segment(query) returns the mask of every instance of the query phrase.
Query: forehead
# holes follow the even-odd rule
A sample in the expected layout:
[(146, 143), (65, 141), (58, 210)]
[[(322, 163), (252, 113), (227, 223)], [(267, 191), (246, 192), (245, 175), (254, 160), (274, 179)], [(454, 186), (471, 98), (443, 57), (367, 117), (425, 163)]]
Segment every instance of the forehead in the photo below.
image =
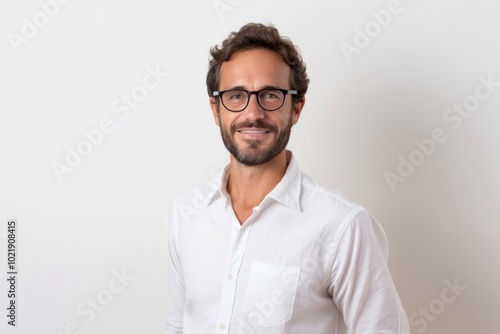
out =
[(253, 49), (236, 52), (229, 61), (223, 63), (220, 70), (220, 90), (228, 89), (240, 86), (250, 90), (257, 90), (267, 86), (271, 86), (280, 88), (289, 89), (290, 75), (290, 67), (284, 61), (279, 54), (273, 51), (264, 49)]

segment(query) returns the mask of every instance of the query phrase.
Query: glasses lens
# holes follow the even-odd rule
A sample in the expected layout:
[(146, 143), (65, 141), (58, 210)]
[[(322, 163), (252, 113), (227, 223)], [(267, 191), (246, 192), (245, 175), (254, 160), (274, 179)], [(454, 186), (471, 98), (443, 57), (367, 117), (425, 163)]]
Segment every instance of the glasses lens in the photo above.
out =
[[(229, 110), (235, 112), (241, 111), (246, 108), (248, 104), (248, 100), (252, 93), (249, 94), (247, 91), (241, 90), (227, 90), (229, 91), (224, 91), (221, 97), (224, 107)], [(279, 109), (283, 105), (285, 96), (284, 92), (280, 90), (270, 89), (267, 89), (257, 92), (259, 106), (268, 111), (273, 111)]]
[(280, 108), (283, 104), (284, 100), (284, 96), (285, 96), (283, 92), (279, 90), (261, 90), (258, 96), (259, 100), (259, 103), (263, 109), (271, 111)]
[(229, 110), (234, 111), (238, 111), (242, 110), (246, 107), (248, 98), (248, 94), (244, 91), (233, 90), (224, 92), (222, 97), (222, 101), (225, 107)]

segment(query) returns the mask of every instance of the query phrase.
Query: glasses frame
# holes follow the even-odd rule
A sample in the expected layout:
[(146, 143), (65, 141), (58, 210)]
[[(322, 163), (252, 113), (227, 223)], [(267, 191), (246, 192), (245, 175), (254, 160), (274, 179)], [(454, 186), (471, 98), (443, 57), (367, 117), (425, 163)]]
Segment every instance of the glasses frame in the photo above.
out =
[[(214, 91), (213, 94), (214, 97), (220, 97), (220, 100), (224, 107), (231, 112), (241, 112), (247, 108), (250, 101), (251, 95), (255, 94), (258, 105), (265, 111), (274, 111), (280, 109), (283, 105), (288, 94), (293, 95), (298, 95), (297, 90), (291, 90), (275, 88), (266, 88), (256, 91), (250, 91), (242, 89), (232, 89), (220, 91)], [(245, 92), (247, 95), (247, 101), (244, 107), (238, 110), (231, 109), (226, 106), (222, 98), (223, 94), (227, 92), (231, 92), (233, 91)], [(260, 102), (259, 95), (262, 91), (271, 91), (273, 90), (282, 92), (284, 96), (282, 102), (280, 106), (274, 109), (268, 109), (262, 106)]]

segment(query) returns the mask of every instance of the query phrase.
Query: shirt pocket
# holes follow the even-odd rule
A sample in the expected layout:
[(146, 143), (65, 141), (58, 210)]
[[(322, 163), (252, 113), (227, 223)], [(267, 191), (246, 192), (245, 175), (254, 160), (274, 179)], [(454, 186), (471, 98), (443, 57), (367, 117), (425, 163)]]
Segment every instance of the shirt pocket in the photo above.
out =
[(273, 265), (259, 262), (253, 262), (251, 269), (245, 298), (244, 307), (245, 317), (253, 328), (264, 327), (270, 327), (280, 325), (291, 319), (293, 312), (300, 274), (300, 267), (290, 267)]

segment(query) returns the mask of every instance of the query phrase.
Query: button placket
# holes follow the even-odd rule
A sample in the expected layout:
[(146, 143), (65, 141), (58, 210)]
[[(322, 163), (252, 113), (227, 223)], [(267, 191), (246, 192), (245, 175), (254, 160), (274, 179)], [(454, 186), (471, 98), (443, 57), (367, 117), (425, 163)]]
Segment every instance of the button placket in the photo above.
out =
[[(232, 233), (230, 233), (230, 239), (228, 252), (229, 254), (228, 259), (229, 261), (228, 266), (228, 270), (225, 276), (222, 289), (220, 308), (219, 314), (217, 322), (219, 331), (226, 332), (229, 330), (229, 325), (234, 307), (234, 304), (236, 292), (236, 285), (239, 271), (242, 262), (246, 244), (251, 226), (246, 226), (243, 228), (239, 227), (239, 223), (235, 217), (232, 217), (231, 222), (234, 227), (232, 227)], [(223, 325), (225, 329), (221, 329)]]

